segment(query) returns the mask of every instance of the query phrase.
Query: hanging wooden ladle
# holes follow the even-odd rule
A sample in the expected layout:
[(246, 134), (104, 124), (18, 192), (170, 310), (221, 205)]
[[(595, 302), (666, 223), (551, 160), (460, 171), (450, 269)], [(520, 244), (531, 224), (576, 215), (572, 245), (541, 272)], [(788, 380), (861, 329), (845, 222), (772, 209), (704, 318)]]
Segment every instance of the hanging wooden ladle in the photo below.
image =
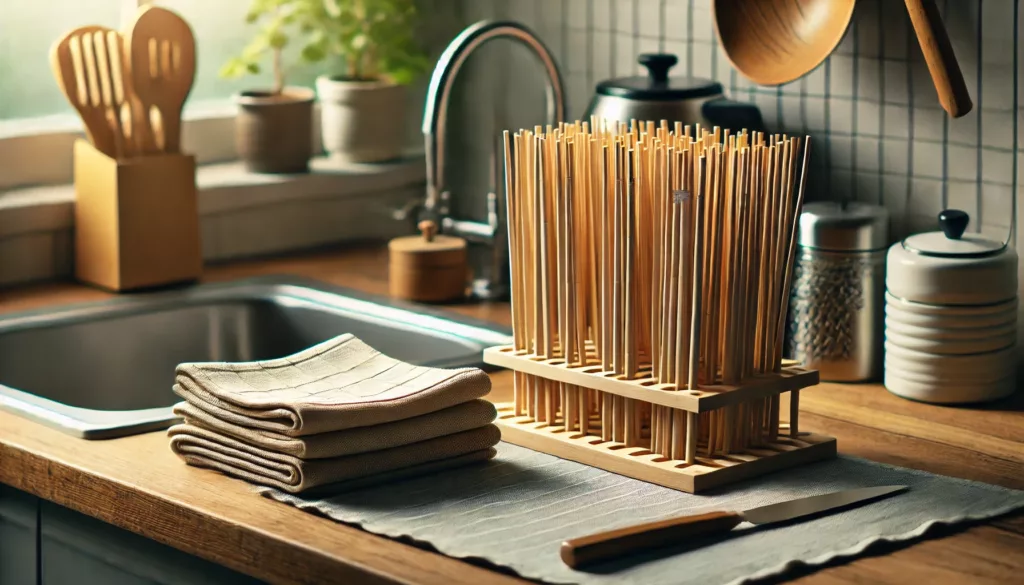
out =
[[(772, 86), (787, 83), (804, 76), (822, 63), (834, 50), (846, 33), (852, 18), (856, 0), (712, 0), (713, 18), (718, 37), (729, 61), (742, 74), (755, 83)], [(904, 0), (942, 106), (951, 117), (958, 118), (971, 111), (972, 102), (942, 19), (934, 0)]]

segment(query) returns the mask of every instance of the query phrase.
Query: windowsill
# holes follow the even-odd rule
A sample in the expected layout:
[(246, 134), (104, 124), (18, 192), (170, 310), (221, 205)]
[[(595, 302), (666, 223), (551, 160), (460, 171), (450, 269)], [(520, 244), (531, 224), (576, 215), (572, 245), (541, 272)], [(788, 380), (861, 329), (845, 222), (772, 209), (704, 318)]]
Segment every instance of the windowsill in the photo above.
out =
[[(205, 164), (197, 167), (197, 182), (204, 260), (211, 261), (282, 252), (357, 239), (391, 237), (409, 232), (409, 223), (394, 220), (391, 212), (423, 194), (426, 171), (422, 155), (414, 154), (397, 161), (383, 164), (342, 163), (323, 157), (313, 159), (309, 173), (285, 175), (256, 174), (246, 171), (241, 162)], [(0, 286), (69, 276), (72, 272), (74, 207), (75, 196), (73, 183), (0, 190)]]

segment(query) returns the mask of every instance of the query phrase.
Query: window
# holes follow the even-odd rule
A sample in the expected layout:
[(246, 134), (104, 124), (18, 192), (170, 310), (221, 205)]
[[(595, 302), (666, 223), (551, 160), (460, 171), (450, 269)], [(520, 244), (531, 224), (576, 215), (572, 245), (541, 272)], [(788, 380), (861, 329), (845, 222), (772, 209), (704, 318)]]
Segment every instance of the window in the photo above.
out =
[(86, 24), (96, 24), (112, 27), (119, 27), (122, 0), (45, 0), (37, 2), (26, 2), (18, 0), (0, 0), (0, 135), (5, 121), (18, 118), (37, 117), (72, 113), (72, 109), (55, 82), (49, 63), (50, 46), (59, 36), (76, 27)]

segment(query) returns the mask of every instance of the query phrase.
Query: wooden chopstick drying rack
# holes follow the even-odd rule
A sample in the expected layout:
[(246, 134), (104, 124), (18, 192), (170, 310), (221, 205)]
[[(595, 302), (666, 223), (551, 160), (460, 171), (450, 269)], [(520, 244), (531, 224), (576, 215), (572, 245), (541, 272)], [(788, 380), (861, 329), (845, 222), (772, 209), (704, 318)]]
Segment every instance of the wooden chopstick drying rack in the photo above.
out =
[[(818, 383), (818, 373), (781, 359), (798, 218), (804, 195), (810, 139), (702, 129), (653, 123), (609, 126), (592, 121), (504, 134), (506, 182), (512, 280), (513, 345), (489, 348), (484, 353), (485, 362), (514, 370), (514, 403), (500, 405), (498, 422), (507, 441), (690, 493), (837, 454), (835, 438), (798, 432), (799, 390)], [(789, 423), (781, 422), (783, 393), (790, 393)]]

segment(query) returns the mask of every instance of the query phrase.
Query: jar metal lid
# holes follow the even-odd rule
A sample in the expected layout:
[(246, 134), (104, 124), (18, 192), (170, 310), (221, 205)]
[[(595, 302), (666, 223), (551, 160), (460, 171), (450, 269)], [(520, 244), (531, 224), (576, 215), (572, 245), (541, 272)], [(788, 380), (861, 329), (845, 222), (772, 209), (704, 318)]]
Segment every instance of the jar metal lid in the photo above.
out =
[(801, 247), (832, 251), (868, 251), (883, 250), (889, 246), (889, 214), (885, 207), (857, 202), (826, 202), (822, 201), (804, 204), (799, 221), (798, 243)]

